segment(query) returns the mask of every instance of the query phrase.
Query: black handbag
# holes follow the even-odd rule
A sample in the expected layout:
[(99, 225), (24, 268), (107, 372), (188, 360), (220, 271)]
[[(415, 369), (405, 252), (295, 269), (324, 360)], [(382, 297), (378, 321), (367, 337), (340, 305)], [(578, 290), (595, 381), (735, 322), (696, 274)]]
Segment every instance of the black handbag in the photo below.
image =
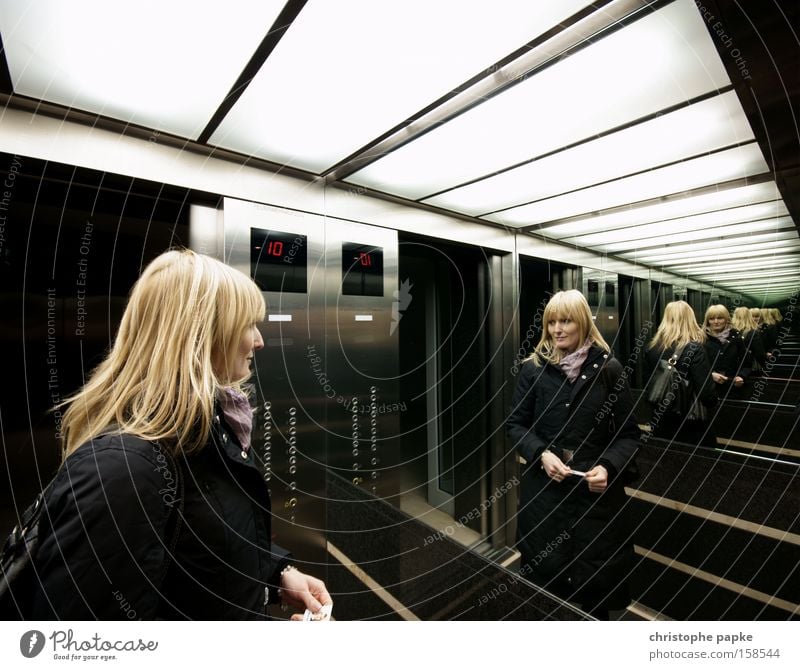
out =
[(678, 370), (678, 363), (685, 347), (680, 347), (667, 359), (660, 359), (647, 387), (647, 400), (652, 406), (677, 415), (684, 419), (703, 421), (707, 419), (708, 415), (706, 408), (700, 401), (693, 389), (691, 381)]
[[(0, 557), (0, 620), (15, 620), (24, 618), (25, 607), (30, 603), (20, 596), (29, 593), (36, 577), (32, 562), (39, 544), (39, 524), (48, 494), (56, 478), (54, 478), (20, 517), (20, 522), (5, 539)], [(178, 505), (173, 505), (167, 523), (168, 528), (172, 526), (171, 540), (161, 572), (160, 583), (165, 577), (179, 537), (183, 516), (184, 492), (180, 466), (165, 449), (166, 458), (171, 461), (176, 475), (177, 490), (179, 494)]]
[(647, 393), (647, 400), (651, 405), (656, 406), (668, 407), (671, 411), (680, 413), (687, 382), (678, 369), (677, 365), (683, 351), (683, 347), (679, 347), (668, 359), (661, 358), (648, 384)]

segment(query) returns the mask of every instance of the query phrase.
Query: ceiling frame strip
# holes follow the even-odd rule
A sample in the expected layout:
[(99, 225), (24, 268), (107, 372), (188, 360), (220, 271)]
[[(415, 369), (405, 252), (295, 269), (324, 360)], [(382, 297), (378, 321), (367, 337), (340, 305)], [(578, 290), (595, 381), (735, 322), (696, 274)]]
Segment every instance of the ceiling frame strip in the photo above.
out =
[(308, 0), (288, 0), (273, 24), (230, 90), (197, 139), (198, 143), (207, 144), (210, 138), (225, 117), (239, 99), (299, 14)]

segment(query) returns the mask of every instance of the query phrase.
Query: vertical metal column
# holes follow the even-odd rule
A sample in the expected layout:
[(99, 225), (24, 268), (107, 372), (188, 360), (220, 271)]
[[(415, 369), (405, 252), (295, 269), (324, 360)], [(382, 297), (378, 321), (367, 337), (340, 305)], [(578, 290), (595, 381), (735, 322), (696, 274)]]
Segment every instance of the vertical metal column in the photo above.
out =
[(260, 457), (271, 495), (274, 534), (277, 543), (291, 549), (298, 562), (307, 564), (309, 572), (323, 577), (326, 555), (325, 519), (326, 399), (323, 352), (325, 343), (323, 258), (324, 252), (324, 219), (319, 216), (226, 198), (224, 202), (224, 260), (262, 283), (267, 304), (267, 317), (261, 327), (265, 348), (256, 353), (254, 378), (256, 411), (254, 418), (253, 448)]

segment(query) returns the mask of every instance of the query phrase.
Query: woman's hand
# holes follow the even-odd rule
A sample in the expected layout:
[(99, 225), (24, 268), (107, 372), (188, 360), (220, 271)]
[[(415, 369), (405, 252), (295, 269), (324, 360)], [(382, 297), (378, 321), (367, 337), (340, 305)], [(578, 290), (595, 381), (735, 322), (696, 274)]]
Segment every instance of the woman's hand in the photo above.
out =
[(571, 471), (552, 451), (545, 450), (541, 457), (541, 462), (542, 468), (545, 472), (553, 481), (558, 482), (563, 481), (565, 477), (570, 476)]
[(589, 488), (590, 492), (601, 493), (606, 490), (608, 482), (608, 473), (605, 467), (601, 465), (597, 465), (587, 472), (585, 478)]
[(718, 384), (722, 384), (728, 381), (728, 377), (720, 373), (716, 372), (712, 372), (712, 378), (714, 382)]
[[(323, 605), (332, 605), (333, 601), (323, 582), (296, 569), (286, 570), (282, 575), (280, 587), (283, 602), (298, 609), (307, 609), (314, 613), (318, 612)], [(294, 614), (291, 620), (302, 621), (302, 614)]]
[(738, 388), (742, 386), (743, 386), (744, 382), (743, 378), (737, 375), (734, 379), (733, 385)]

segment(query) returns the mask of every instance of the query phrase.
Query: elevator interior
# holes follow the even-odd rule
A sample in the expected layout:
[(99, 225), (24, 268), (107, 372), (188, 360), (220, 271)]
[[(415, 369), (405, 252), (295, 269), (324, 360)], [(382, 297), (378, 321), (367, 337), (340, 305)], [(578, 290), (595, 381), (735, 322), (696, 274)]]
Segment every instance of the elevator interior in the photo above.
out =
[[(262, 282), (269, 315), (262, 328), (266, 347), (259, 353), (252, 385), (257, 412), (254, 447), (262, 453), (276, 517), (276, 542), (292, 547), (298, 562), (323, 578), (331, 557), (327, 539), (332, 501), (327, 479), (335, 475), (376, 508), (387, 503), (439, 528), (432, 509), (469, 531), (474, 552), (501, 564), (510, 557), (502, 548), (513, 545), (514, 492), (510, 491), (485, 513), (469, 515), (518, 471), (514, 456), (506, 454), (502, 426), (518, 363), (531, 352), (541, 332), (541, 311), (550, 292), (562, 288), (583, 288), (599, 309), (610, 309), (607, 284), (616, 281), (615, 296), (620, 332), (613, 346), (618, 356), (626, 355), (648, 317), (656, 324), (672, 296), (686, 296), (700, 310), (717, 297), (677, 285), (654, 273), (652, 279), (610, 273), (521, 254), (517, 256), (518, 277), (509, 252), (455, 243), (290, 209), (232, 199), (25, 158), (25, 174), (19, 177), (10, 215), (27, 226), (7, 227), (2, 259), (4, 302), (10, 313), (25, 316), (3, 324), (9, 380), (2, 413), (6, 468), (13, 475), (3, 509), (12, 515), (20, 501), (28, 500), (58, 464), (57, 416), (49, 412), (55, 388), (61, 397), (78, 386), (111, 342), (126, 295), (143, 265), (169, 246), (185, 244), (224, 259)], [(754, 488), (753, 500), (771, 504), (765, 490)], [(412, 560), (393, 555), (401, 576)], [(361, 564), (369, 572), (372, 546)], [(410, 497), (424, 505), (408, 507)], [(14, 390), (30, 386), (24, 397)], [(58, 363), (48, 363), (54, 350)]]

